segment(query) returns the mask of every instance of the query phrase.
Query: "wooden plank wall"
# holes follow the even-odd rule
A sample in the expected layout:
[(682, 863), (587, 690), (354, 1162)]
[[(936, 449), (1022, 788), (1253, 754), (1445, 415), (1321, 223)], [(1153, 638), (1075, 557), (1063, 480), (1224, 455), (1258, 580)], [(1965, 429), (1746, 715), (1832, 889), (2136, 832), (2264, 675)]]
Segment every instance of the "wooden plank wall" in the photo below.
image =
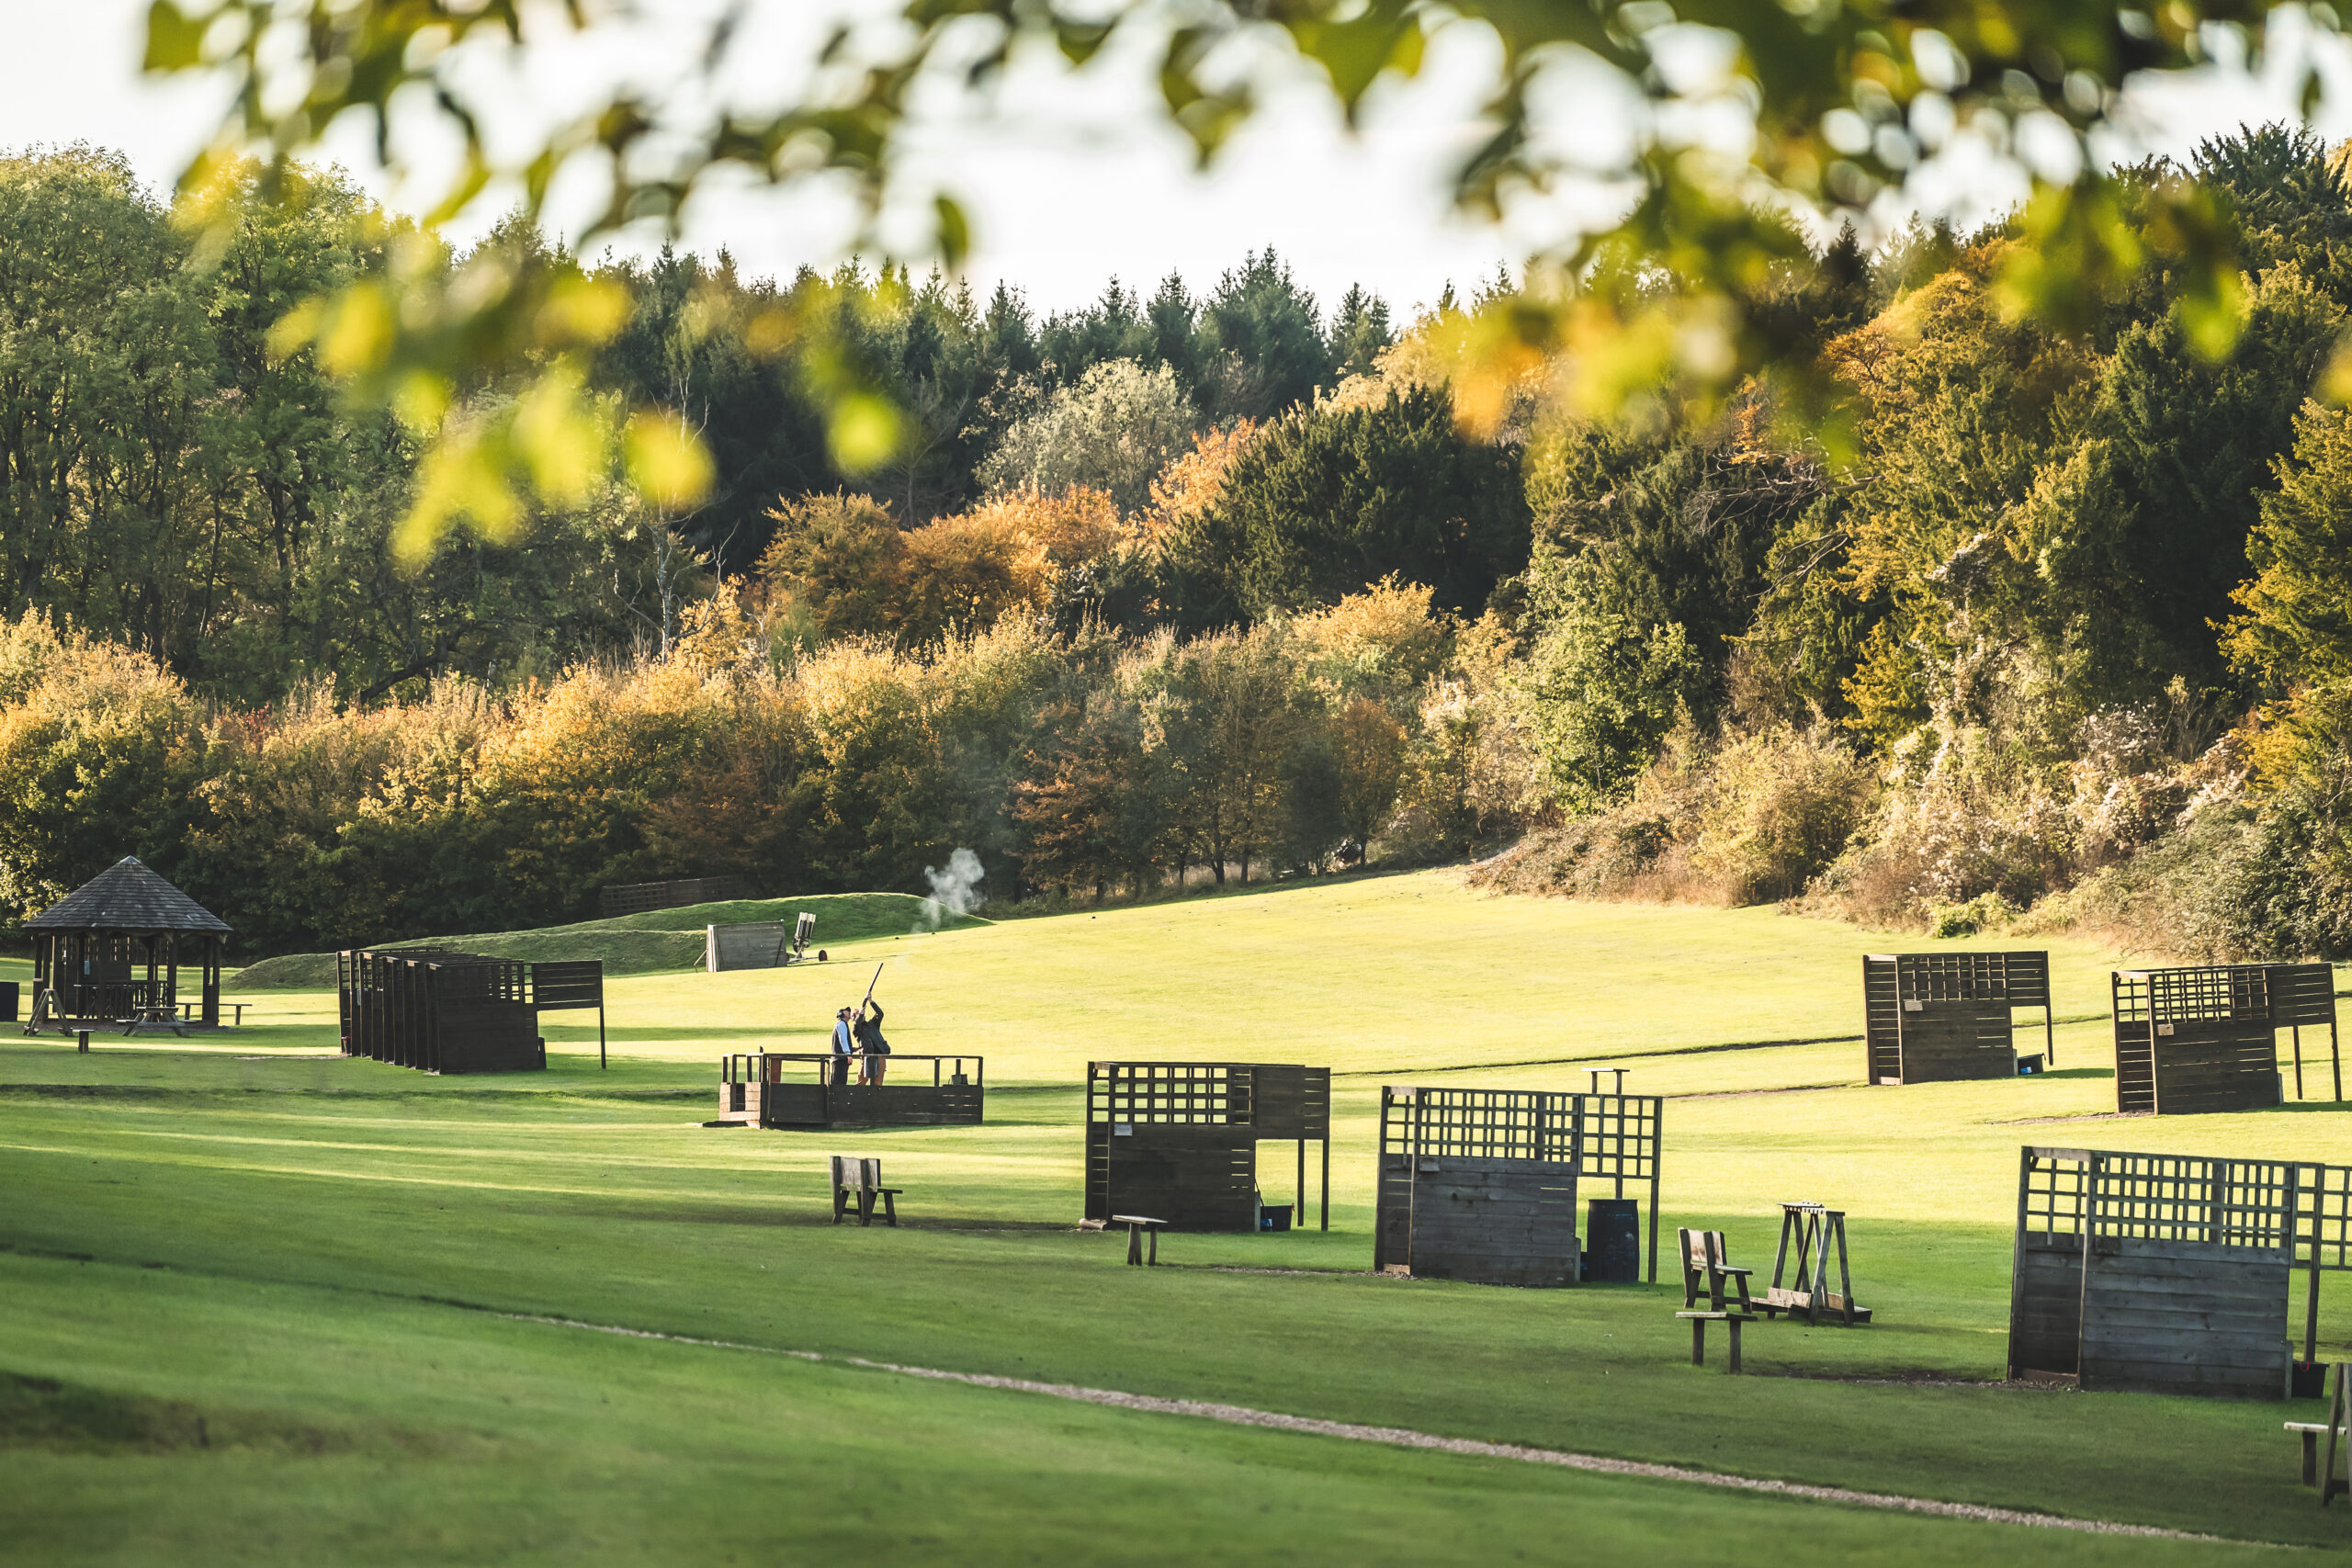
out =
[(2185, 1021), (2173, 1024), (2170, 1036), (2158, 1032), (2154, 1040), (2154, 1111), (2167, 1114), (2245, 1111), (2278, 1105), (2281, 1096), (2275, 1032), (2267, 1018), (2249, 1021)]
[(1106, 1145), (1107, 1204), (1105, 1216), (1119, 1213), (1143, 1214), (1165, 1220), (1172, 1230), (1250, 1232), (1256, 1225), (1255, 1130), (1248, 1125), (1207, 1123), (1109, 1122)]
[(2117, 1024), (2115, 1048), (2118, 1107), (2120, 1112), (2153, 1112), (2156, 1110), (2152, 1023), (2142, 1021)]
[(1864, 957), (1867, 1082), (1873, 1084), (1900, 1083), (1902, 1075), (1902, 1059), (1897, 963), (1893, 957)]
[(788, 949), (792, 926), (784, 920), (707, 926), (706, 967), (711, 973), (777, 967)]
[(1271, 1140), (1325, 1139), (1328, 1135), (1329, 1109), (1329, 1068), (1290, 1065), (1251, 1064), (1251, 1092), (1250, 1118), (1259, 1138)]
[(2274, 1028), (2331, 1026), (2336, 1020), (2334, 967), (2326, 964), (2268, 965), (2268, 987)]
[(1086, 1127), (1086, 1142), (1083, 1218), (1106, 1222), (1110, 1213), (1110, 1179), (1109, 1148), (1112, 1123), (1091, 1121)]
[(438, 1059), (435, 1069), (446, 1074), (530, 1070), (544, 1067), (543, 1047), (537, 1031), (536, 1009), (526, 1003), (498, 1000), (475, 1000), (439, 1006), (433, 1035)]
[(1411, 1202), (1410, 1262), (1415, 1276), (1506, 1285), (1558, 1286), (1577, 1283), (1579, 1258), (1576, 1179), (1572, 1168), (1559, 1163), (1522, 1159), (1424, 1156)]
[(2012, 1077), (2017, 1071), (2011, 1014), (2006, 1004), (1996, 1001), (1928, 1000), (1920, 1004), (1921, 1010), (1904, 1014), (1901, 1023), (1901, 1080), (1905, 1084)]
[(1413, 1192), (1409, 1154), (1384, 1152), (1380, 1157), (1375, 1216), (1374, 1270), (1407, 1267), (1410, 1261), (1410, 1218)]
[(2021, 1272), (2014, 1286), (2009, 1336), (2008, 1375), (2014, 1378), (2032, 1372), (2074, 1376), (2079, 1371), (2083, 1280), (2081, 1237), (2077, 1235), (2029, 1232), (2021, 1239), (2017, 1265)]
[(889, 1084), (877, 1085), (777, 1082), (758, 1086), (759, 1124), (769, 1127), (851, 1127), (979, 1124), (984, 1115), (984, 1090), (979, 1084)]
[(2258, 1398), (2285, 1398), (2291, 1352), (2289, 1336), (2290, 1264), (2287, 1250), (2236, 1247), (2207, 1242), (2099, 1236), (2094, 1239), (2082, 1290), (2081, 1381), (2085, 1389), (2128, 1389)]

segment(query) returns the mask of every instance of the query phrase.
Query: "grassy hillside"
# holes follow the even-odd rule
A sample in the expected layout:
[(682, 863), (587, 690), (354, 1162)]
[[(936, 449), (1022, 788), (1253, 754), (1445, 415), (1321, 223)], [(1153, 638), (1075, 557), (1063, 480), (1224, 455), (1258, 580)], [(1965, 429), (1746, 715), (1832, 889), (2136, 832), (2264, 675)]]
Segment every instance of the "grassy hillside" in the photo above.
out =
[[(849, 942), (842, 968), (632, 976), (611, 987), (613, 1069), (596, 1071), (594, 1020), (551, 1014), (549, 1072), (446, 1080), (334, 1056), (331, 994), (266, 992), (259, 1028), (207, 1041), (0, 1044), (0, 1530), (39, 1562), (800, 1560), (1479, 1562), (1686, 1553), (1694, 1539), (1744, 1558), (1796, 1545), (1823, 1562), (2226, 1562), (2229, 1549), (1935, 1519), (1228, 1427), (889, 1375), (873, 1362), (1042, 1380), (1785, 1479), (2279, 1541), (2338, 1544), (2347, 1525), (2298, 1485), (2281, 1406), (2001, 1387), (2017, 1145), (2028, 1141), (2352, 1161), (2352, 1118), (2318, 1106), (2238, 1116), (2114, 1121), (2098, 999), (2108, 956), (2078, 945), (2054, 949), (2061, 1072), (2043, 1078), (1894, 1089), (1860, 1087), (1859, 939), (1848, 929), (1755, 911), (1667, 910), (1475, 897), (1435, 874)], [(1539, 1292), (1369, 1276), (1377, 1088), (1409, 1081), (1582, 1089), (1586, 1058), (1629, 1066), (1628, 1089), (1667, 1094), (1663, 1224), (1724, 1227), (1736, 1260), (1766, 1268), (1781, 1198), (1846, 1204), (1866, 1330), (1756, 1324), (1744, 1380), (1692, 1367), (1670, 1284)], [(1102, 1055), (1299, 1059), (1337, 1067), (1331, 1233), (1169, 1238), (1159, 1271), (1123, 1269), (1118, 1237), (1079, 1232), (1082, 1063)], [(815, 1044), (838, 994), (878, 959), (899, 1052), (984, 1052), (991, 1097), (986, 1126), (818, 1135), (704, 1129), (721, 1050)], [(908, 1220), (897, 1232), (825, 1224), (824, 1156), (878, 1155)], [(820, 1355), (823, 1360), (579, 1331), (548, 1317)], [(2352, 1292), (2329, 1277), (2322, 1356), (2352, 1353)], [(1270, 1148), (1261, 1170), (1272, 1201), (1290, 1196), (1290, 1151)]]
[[(603, 920), (526, 931), (435, 937), (382, 944), (387, 947), (440, 946), (525, 962), (602, 958), (609, 976), (700, 967), (704, 961), (707, 925), (793, 920), (801, 910), (817, 915), (815, 948), (830, 950), (829, 946), (935, 929), (961, 929), (988, 924), (976, 917), (947, 915), (930, 900), (904, 894), (865, 893), (757, 900), (718, 901)], [(262, 961), (237, 973), (225, 985), (239, 991), (333, 987), (336, 955), (327, 953), (289, 954)]]

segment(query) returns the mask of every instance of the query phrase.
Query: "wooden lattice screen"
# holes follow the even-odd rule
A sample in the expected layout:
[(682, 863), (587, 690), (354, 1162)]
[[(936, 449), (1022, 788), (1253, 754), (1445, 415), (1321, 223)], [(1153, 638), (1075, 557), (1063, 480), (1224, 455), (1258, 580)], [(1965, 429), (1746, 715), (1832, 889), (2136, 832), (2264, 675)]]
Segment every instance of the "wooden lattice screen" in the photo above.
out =
[(1287, 1064), (1215, 1062), (1091, 1062), (1088, 1066), (1085, 1188), (1085, 1216), (1106, 1222), (1114, 1212), (1169, 1211), (1158, 1215), (1181, 1228), (1216, 1230), (1246, 1228), (1258, 1223), (1258, 1145), (1264, 1140), (1296, 1143), (1296, 1219), (1304, 1224), (1307, 1142), (1320, 1144), (1322, 1178), (1319, 1224), (1329, 1230), (1330, 1069)]
[(2054, 1039), (2047, 952), (2032, 951), (1866, 954), (1863, 960), (1867, 1081), (1873, 1084), (1906, 1084), (2005, 1077), (2016, 1072), (2014, 1010), (2039, 1007), (2044, 1013), (2044, 1055), (2054, 1066)]
[[(2302, 1162), (2028, 1146), (2021, 1150), (2011, 1331), (2011, 1374), (2041, 1369), (2098, 1377), (2120, 1386), (2194, 1386), (2197, 1392), (2271, 1393), (2256, 1368), (2284, 1333), (2290, 1269), (2307, 1275), (2303, 1359), (2315, 1359), (2320, 1274), (2352, 1269), (2352, 1168)], [(2218, 1006), (2209, 987), (2198, 1006)]]
[(2343, 1099), (2332, 965), (2319, 964), (2211, 965), (2115, 972), (2111, 977), (2111, 1011), (2120, 1111), (2190, 1112), (2256, 1109), (2279, 1102), (2283, 1093), (2276, 1033), (2290, 1031), (2295, 1096), (2304, 1096), (2303, 1029), (2327, 1028), (2334, 1099)]
[(1647, 1188), (1647, 1277), (1656, 1281), (1663, 1097), (1446, 1088), (1384, 1089), (1380, 1138), (1380, 1186), (1375, 1233), (1375, 1268), (1412, 1263), (1413, 1217), (1423, 1176), (1477, 1167), (1498, 1180), (1516, 1173), (1548, 1196), (1532, 1201), (1559, 1212), (1561, 1222), (1573, 1229), (1580, 1184), (1587, 1180), (1608, 1181), (1612, 1198), (1624, 1198), (1628, 1183)]
[(1088, 1120), (1091, 1122), (1175, 1124), (1245, 1124), (1250, 1121), (1250, 1082), (1247, 1066), (1237, 1063), (1090, 1063), (1088, 1084)]

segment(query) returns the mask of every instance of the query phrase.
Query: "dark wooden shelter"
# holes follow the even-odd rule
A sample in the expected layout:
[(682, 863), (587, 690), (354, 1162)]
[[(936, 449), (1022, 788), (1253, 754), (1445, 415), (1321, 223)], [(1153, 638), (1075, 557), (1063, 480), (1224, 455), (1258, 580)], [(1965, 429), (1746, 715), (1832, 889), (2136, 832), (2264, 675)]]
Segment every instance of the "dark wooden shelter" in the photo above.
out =
[(2293, 1353), (2289, 1340), (2291, 1274), (2303, 1252), (2312, 1270), (2314, 1326), (2318, 1269), (2341, 1266), (2342, 1222), (2336, 1221), (2338, 1263), (2320, 1263), (2324, 1168), (2286, 1162), (2030, 1146), (2021, 1148), (2008, 1360), (2010, 1376), (2072, 1380), (2087, 1389), (2128, 1389), (2262, 1398), (2287, 1397)]
[(599, 915), (605, 919), (707, 903), (744, 899), (750, 897), (749, 881), (739, 874), (649, 883), (610, 886), (599, 890)]
[(2015, 1077), (2014, 1013), (2018, 1009), (2040, 1008), (2043, 1013), (2045, 1055), (2055, 1061), (2047, 952), (1865, 954), (1863, 964), (1868, 1082), (1887, 1085)]
[(342, 1054), (434, 1073), (469, 1073), (542, 1069), (546, 1065), (545, 1043), (538, 1032), (539, 1011), (595, 1007), (599, 1013), (600, 1059), (604, 1035), (602, 963), (596, 960), (528, 963), (427, 947), (345, 951), (337, 955)]
[(1329, 1230), (1330, 1069), (1293, 1065), (1219, 1062), (1093, 1062), (1088, 1065), (1084, 1218), (1105, 1222), (1117, 1213), (1148, 1214), (1175, 1229), (1204, 1232), (1255, 1231), (1262, 1205), (1257, 1146), (1267, 1140), (1296, 1145), (1295, 1222), (1303, 1227), (1308, 1142), (1321, 1145), (1320, 1229)]
[(2302, 1096), (2302, 1030), (2326, 1027), (2335, 1100), (2343, 1099), (2332, 966), (2316, 964), (2201, 966), (2114, 972), (2110, 976), (2119, 1111), (2188, 1113), (2256, 1110), (2282, 1102), (2277, 1032), (2290, 1031), (2298, 1097)]
[[(218, 1028), (223, 941), (232, 928), (134, 857), (126, 857), (26, 923), (34, 945), (34, 1000), (26, 1033), (51, 1025), (72, 1030), (177, 1018), (184, 1010), (195, 1014), (189, 1022)], [(180, 989), (183, 969), (197, 978), (198, 997), (185, 999)]]
[(984, 1059), (977, 1056), (937, 1056), (893, 1053), (888, 1058), (884, 1083), (831, 1082), (840, 1063), (854, 1060), (825, 1053), (749, 1053), (723, 1057), (718, 1121), (780, 1129), (931, 1125), (978, 1125), (984, 1120)]
[(1374, 1269), (1404, 1269), (1414, 1275), (1497, 1284), (1557, 1286), (1577, 1283), (1580, 1276), (1579, 1199), (1603, 1196), (1620, 1201), (1647, 1187), (1647, 1279), (1656, 1282), (1663, 1097), (1467, 1089), (1383, 1088)]

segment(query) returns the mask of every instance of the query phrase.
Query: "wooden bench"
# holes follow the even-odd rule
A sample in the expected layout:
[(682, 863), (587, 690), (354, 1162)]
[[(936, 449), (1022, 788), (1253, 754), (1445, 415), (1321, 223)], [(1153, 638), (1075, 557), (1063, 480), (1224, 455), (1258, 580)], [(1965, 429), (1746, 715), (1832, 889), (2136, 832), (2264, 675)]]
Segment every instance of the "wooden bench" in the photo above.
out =
[(1681, 1229), (1678, 1233), (1686, 1294), (1685, 1308), (1694, 1307), (1702, 1290), (1708, 1297), (1712, 1310), (1721, 1312), (1726, 1309), (1726, 1283), (1735, 1291), (1740, 1312), (1753, 1313), (1747, 1280), (1754, 1270), (1728, 1265), (1724, 1232)]
[(831, 1156), (834, 1224), (841, 1224), (851, 1201), (855, 1201), (860, 1225), (871, 1226), (876, 1199), (882, 1201), (887, 1225), (896, 1228), (895, 1198), (904, 1190), (882, 1186), (879, 1159), (835, 1156)]
[(1691, 1365), (1703, 1367), (1705, 1325), (1713, 1320), (1727, 1323), (1729, 1331), (1728, 1375), (1741, 1372), (1741, 1326), (1754, 1318), (1750, 1314), (1723, 1310), (1678, 1311), (1677, 1317), (1690, 1321), (1692, 1327)]
[[(1127, 1225), (1128, 1236), (1126, 1264), (1136, 1266), (1157, 1266), (1157, 1235), (1169, 1223), (1162, 1219), (1134, 1215), (1112, 1215), (1111, 1222)], [(1150, 1237), (1148, 1258), (1144, 1253), (1144, 1239), (1147, 1235)]]
[[(2352, 1374), (2346, 1364), (2338, 1363), (2327, 1420), (2320, 1423), (2283, 1422), (2284, 1429), (2300, 1435), (2301, 1458), (2301, 1484), (2321, 1487), (2320, 1506), (2324, 1509), (2336, 1495), (2352, 1495), (2352, 1473), (2338, 1473), (2337, 1459), (2339, 1445), (2347, 1443), (2347, 1403), (2346, 1376)], [(2329, 1438), (2324, 1485), (2317, 1441), (2323, 1434)], [(2352, 1472), (2352, 1443), (2345, 1447), (2346, 1472)]]

